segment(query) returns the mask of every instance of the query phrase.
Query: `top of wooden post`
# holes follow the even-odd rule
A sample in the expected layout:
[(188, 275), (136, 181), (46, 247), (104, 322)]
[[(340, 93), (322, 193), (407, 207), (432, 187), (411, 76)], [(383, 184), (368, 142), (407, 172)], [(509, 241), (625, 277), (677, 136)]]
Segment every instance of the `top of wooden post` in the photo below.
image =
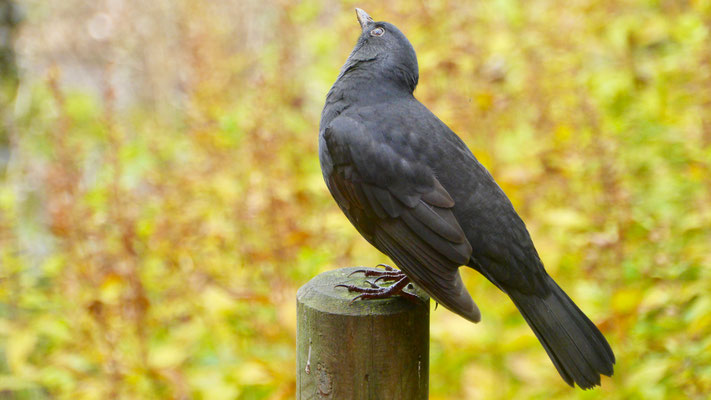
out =
[[(331, 270), (320, 274), (304, 285), (297, 292), (298, 301), (308, 307), (324, 312), (342, 315), (387, 315), (399, 313), (418, 306), (412, 302), (399, 296), (383, 299), (357, 300), (351, 304), (351, 300), (359, 294), (350, 292), (345, 288), (335, 286), (340, 284), (355, 285), (362, 287), (369, 287), (362, 273), (348, 276), (355, 271), (364, 269), (368, 270), (381, 271), (383, 269), (358, 267), (348, 267), (335, 270)], [(425, 304), (429, 298), (426, 293), (418, 287), (411, 285), (404, 290), (415, 295)], [(379, 284), (384, 284), (381, 280)]]

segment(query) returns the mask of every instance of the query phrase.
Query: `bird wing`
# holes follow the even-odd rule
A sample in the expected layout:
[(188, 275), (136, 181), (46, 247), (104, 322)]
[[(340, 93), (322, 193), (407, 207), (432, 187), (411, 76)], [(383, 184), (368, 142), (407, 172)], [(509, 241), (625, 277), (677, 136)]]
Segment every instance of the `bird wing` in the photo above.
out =
[(458, 268), (468, 263), (472, 252), (472, 248), (452, 211), (455, 202), (438, 180), (430, 168), (416, 160), (414, 152), (395, 148), (371, 132), (361, 123), (347, 116), (339, 116), (326, 127), (320, 143), (326, 147), (328, 157), (325, 177), (327, 185), (340, 207), (363, 236), (375, 246), (393, 259), (409, 278), (424, 289), (440, 304), (474, 322), (480, 321), (480, 312), (463, 284)]

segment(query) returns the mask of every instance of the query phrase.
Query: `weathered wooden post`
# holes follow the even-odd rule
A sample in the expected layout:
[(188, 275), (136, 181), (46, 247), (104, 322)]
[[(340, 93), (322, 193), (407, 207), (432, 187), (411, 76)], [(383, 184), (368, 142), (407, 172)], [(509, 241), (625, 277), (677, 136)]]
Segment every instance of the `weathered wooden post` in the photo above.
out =
[(349, 277), (350, 273), (360, 268), (351, 267), (326, 272), (319, 275), (300, 288), (297, 293), (297, 399), (336, 399), (341, 400), (358, 399), (411, 400), (428, 398), (429, 364), (429, 297), (418, 288), (407, 290), (417, 295), (421, 301), (413, 302), (398, 296), (393, 298), (350, 302), (358, 293), (350, 293), (344, 288), (335, 288), (337, 284), (353, 284), (365, 286), (362, 273)]

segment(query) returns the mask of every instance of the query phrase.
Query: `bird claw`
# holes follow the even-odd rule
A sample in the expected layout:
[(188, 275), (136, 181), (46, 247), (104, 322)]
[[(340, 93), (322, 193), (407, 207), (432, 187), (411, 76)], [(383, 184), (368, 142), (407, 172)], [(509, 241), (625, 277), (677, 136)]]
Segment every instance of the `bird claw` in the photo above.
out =
[(361, 294), (357, 296), (350, 300), (349, 305), (351, 305), (358, 300), (363, 298), (364, 296), (364, 294)]
[(350, 277), (358, 273), (366, 273), (369, 271), (366, 269), (358, 269), (349, 274), (348, 277)]
[(395, 271), (395, 268), (394, 268), (389, 265), (381, 263), (380, 263), (375, 266), (377, 267), (382, 267), (387, 271)]

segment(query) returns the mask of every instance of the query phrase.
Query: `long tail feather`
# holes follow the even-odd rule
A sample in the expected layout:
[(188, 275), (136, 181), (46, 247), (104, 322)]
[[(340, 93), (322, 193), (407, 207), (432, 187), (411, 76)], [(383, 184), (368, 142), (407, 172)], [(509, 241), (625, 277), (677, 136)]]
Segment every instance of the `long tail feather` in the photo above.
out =
[(543, 346), (563, 379), (570, 385), (576, 384), (585, 390), (600, 384), (600, 375), (612, 376), (615, 357), (607, 341), (599, 330), (551, 278), (547, 276), (547, 283), (550, 289), (546, 297), (534, 294), (525, 294), (512, 289), (507, 292), (532, 329)]

